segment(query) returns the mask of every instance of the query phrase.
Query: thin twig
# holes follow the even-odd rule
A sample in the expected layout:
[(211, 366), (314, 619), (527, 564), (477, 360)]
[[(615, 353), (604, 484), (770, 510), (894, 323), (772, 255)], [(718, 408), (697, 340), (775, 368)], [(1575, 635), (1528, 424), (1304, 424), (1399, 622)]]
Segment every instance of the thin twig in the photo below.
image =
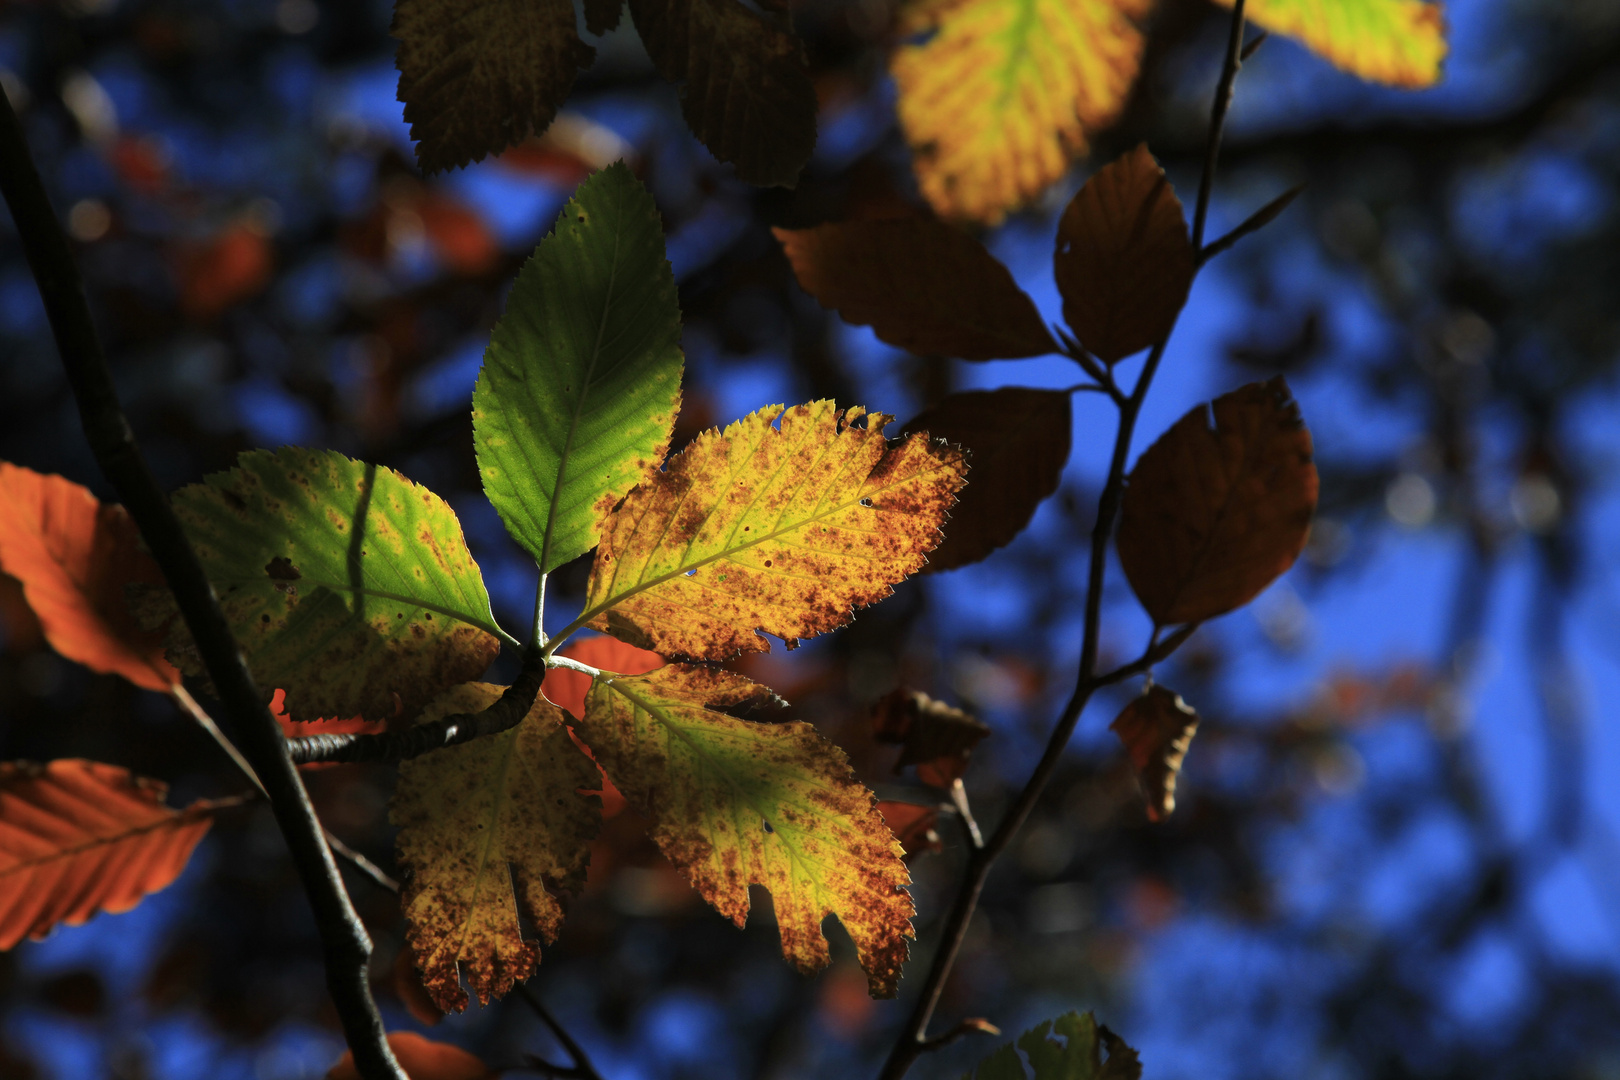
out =
[(313, 909), (324, 951), (328, 986), (360, 1075), (367, 1080), (406, 1080), (386, 1042), (383, 1023), (371, 996), (367, 970), (372, 944), (349, 899), (306, 792), (284, 748), (282, 734), (248, 672), (239, 647), (195, 553), (137, 445), (102, 352), (69, 243), (32, 160), (20, 124), (8, 100), (0, 92), (0, 186), (42, 298), (90, 447), (101, 469), (126, 506), (167, 581), (245, 755), (262, 780)]
[(1198, 252), (1197, 261), (1201, 266), (1232, 247), (1242, 239), (1264, 227), (1277, 217), (1304, 189), (1304, 185), (1297, 185), (1269, 202), (1236, 227)]
[(519, 994), (547, 1026), (562, 1047), (569, 1055), (573, 1064), (565, 1068), (560, 1068), (536, 1058), (536, 1067), (545, 1069), (555, 1077), (569, 1077), (581, 1080), (603, 1080), (583, 1049), (568, 1033), (533, 991), (525, 983), (516, 983), (515, 987)]
[(978, 1034), (998, 1035), (1002, 1032), (998, 1026), (983, 1018), (966, 1018), (947, 1031), (924, 1040), (919, 1048), (921, 1052), (932, 1052), (950, 1044), (967, 1035)]
[[(927, 1029), (960, 949), (990, 870), (1026, 820), (1054, 774), (1086, 704), (1097, 689), (1158, 661), (1196, 629), (1195, 623), (1183, 627), (1163, 642), (1152, 644), (1143, 659), (1099, 677), (1096, 672), (1100, 634), (1101, 606), (1108, 548), (1124, 489), (1125, 468), (1140, 409), (1175, 328), (1173, 323), (1150, 352), (1129, 398), (1120, 406), (1120, 419), (1106, 482), (1101, 496), (1092, 535), (1081, 655), (1075, 688), (1059, 717), (1039, 763), (983, 848), (970, 853), (965, 875), (945, 922), (941, 940), (917, 1001), (880, 1074), (880, 1080), (900, 1080), (929, 1042)], [(1229, 48), (1215, 96), (1208, 153), (1198, 195), (1193, 247), (1200, 247), (1226, 110), (1239, 67), (1244, 23), (1244, 0), (1235, 0)]]

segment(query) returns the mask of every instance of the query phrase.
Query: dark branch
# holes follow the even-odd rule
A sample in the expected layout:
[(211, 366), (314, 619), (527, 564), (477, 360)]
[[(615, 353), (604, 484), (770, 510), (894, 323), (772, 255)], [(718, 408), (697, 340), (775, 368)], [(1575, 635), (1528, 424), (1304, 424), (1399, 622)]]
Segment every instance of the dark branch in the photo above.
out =
[(526, 651), (523, 669), (516, 681), (488, 708), (476, 714), (454, 714), (398, 732), (375, 734), (345, 734), (319, 735), (287, 740), (288, 751), (294, 763), (329, 762), (374, 762), (397, 763), (430, 752), (509, 730), (518, 725), (533, 707), (545, 676), (544, 660), (538, 647)]
[(312, 906), (325, 953), (328, 985), (359, 1071), (366, 1080), (406, 1080), (385, 1041), (383, 1024), (371, 996), (367, 972), (372, 943), (352, 906), (301, 781), (285, 751), (281, 732), (254, 684), (208, 580), (162, 490), (148, 468), (121, 407), (92, 319), (69, 243), (30, 156), (22, 128), (9, 102), (0, 92), (0, 186), (42, 298), (90, 447), (102, 470), (126, 506), (167, 581), (244, 753), (262, 782)]
[(557, 1066), (536, 1057), (532, 1062), (535, 1068), (557, 1078), (576, 1078), (580, 1080), (603, 1080), (583, 1049), (568, 1033), (544, 1005), (536, 994), (524, 983), (516, 983), (516, 989), (525, 1002), (532, 1008), (570, 1057), (572, 1064), (566, 1067)]
[(1206, 263), (1233, 246), (1245, 237), (1261, 229), (1281, 214), (1304, 189), (1304, 185), (1296, 185), (1268, 203), (1228, 233), (1199, 251), (1197, 258), (1200, 264)]

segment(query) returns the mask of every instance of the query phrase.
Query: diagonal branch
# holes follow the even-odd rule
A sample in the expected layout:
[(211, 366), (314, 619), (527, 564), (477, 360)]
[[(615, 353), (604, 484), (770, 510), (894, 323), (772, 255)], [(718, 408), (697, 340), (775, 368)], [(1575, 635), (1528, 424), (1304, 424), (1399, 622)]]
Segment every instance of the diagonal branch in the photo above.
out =
[(261, 780), (313, 908), (324, 950), (328, 985), (361, 1076), (368, 1080), (406, 1080), (385, 1040), (384, 1026), (371, 995), (366, 971), (372, 944), (348, 897), (303, 785), (285, 750), (280, 729), (258, 692), (198, 559), (140, 451), (121, 405), (98, 339), (68, 241), (31, 158), (20, 123), (8, 100), (0, 93), (0, 186), (43, 300), (88, 441), (100, 467), (128, 509), (171, 588), (240, 745)]

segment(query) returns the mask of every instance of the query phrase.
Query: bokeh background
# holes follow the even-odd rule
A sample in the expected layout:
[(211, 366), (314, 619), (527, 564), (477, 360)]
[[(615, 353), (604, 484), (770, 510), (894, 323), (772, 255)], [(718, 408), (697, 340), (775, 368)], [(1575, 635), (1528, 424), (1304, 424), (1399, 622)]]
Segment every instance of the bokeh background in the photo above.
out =
[[(1205, 627), (1159, 675), (1204, 715), (1170, 822), (1151, 827), (1107, 723), (1134, 686), (1092, 703), (1059, 776), (989, 886), (938, 1021), (985, 1015), (1010, 1034), (1067, 1008), (1091, 1009), (1141, 1050), (1148, 1078), (1620, 1076), (1620, 735), (1608, 711), (1620, 685), (1620, 392), (1613, 373), (1620, 350), (1620, 6), (1606, 0), (1453, 0), (1447, 75), (1436, 89), (1410, 94), (1363, 85), (1283, 39), (1268, 42), (1242, 72), (1213, 212), (1214, 236), (1291, 184), (1306, 192), (1279, 221), (1201, 276), (1145, 411), (1137, 451), (1192, 405), (1249, 380), (1285, 373), (1315, 435), (1324, 494), (1306, 556), (1250, 608)], [(178, 488), (257, 446), (323, 446), (392, 466), (445, 495), (457, 510), (507, 626), (525, 625), (534, 573), (477, 490), (467, 402), (508, 282), (587, 170), (626, 157), (658, 198), (685, 313), (686, 401), (677, 440), (768, 403), (831, 397), (908, 417), (955, 388), (1072, 385), (1076, 371), (1062, 359), (973, 364), (902, 355), (826, 314), (798, 289), (767, 228), (886, 213), (916, 200), (882, 57), (894, 15), (888, 0), (810, 0), (794, 5), (822, 101), (818, 150), (797, 191), (748, 189), (693, 141), (632, 32), (611, 34), (550, 136), (460, 172), (424, 180), (415, 169), (396, 91), (388, 6), (375, 0), (13, 0), (0, 7), (0, 75), (71, 232), (133, 425), (163, 481)], [(222, 817), (179, 883), (138, 907), (0, 955), (0, 1077), (290, 1080), (321, 1075), (341, 1050), (307, 907), (263, 806)], [(739, 931), (707, 911), (622, 813), (607, 823), (583, 894), (532, 985), (613, 1079), (871, 1076), (911, 1003), (872, 1003), (840, 929), (829, 971), (803, 979), (781, 961), (768, 916)], [(1086, 535), (1112, 433), (1112, 408), (1080, 394), (1065, 484), (1012, 546), (981, 565), (909, 582), (842, 632), (748, 666), (840, 744), (884, 796), (925, 800), (866, 733), (869, 704), (901, 682), (975, 711), (994, 727), (966, 776), (979, 817), (991, 823), (1036, 758), (1077, 663)], [(0, 756), (100, 758), (170, 781), (176, 801), (242, 790), (226, 759), (166, 700), (58, 659), (8, 581), (0, 585)], [(1200, 0), (1163, 0), (1129, 109), (1065, 185), (985, 238), (1054, 320), (1050, 253), (1057, 212), (1091, 167), (1146, 139), (1190, 202), (1227, 16)], [(85, 448), (33, 285), (6, 220), (0, 226), (0, 457), (107, 490)], [(389, 770), (348, 765), (310, 775), (322, 816), (337, 833), (390, 868)], [(504, 1068), (559, 1051), (515, 998), (433, 1029)], [(421, 1030), (394, 988), (401, 929), (395, 898), (355, 875), (349, 884), (378, 942), (376, 989), (391, 1025)], [(920, 969), (963, 861), (960, 833), (945, 821), (945, 852), (916, 860)], [(1138, 653), (1148, 628), (1117, 573), (1109, 578), (1103, 651), (1121, 661)], [(980, 1035), (921, 1061), (917, 1077), (955, 1077), (997, 1043)], [(558, 626), (576, 611), (586, 567), (557, 576), (549, 615)]]

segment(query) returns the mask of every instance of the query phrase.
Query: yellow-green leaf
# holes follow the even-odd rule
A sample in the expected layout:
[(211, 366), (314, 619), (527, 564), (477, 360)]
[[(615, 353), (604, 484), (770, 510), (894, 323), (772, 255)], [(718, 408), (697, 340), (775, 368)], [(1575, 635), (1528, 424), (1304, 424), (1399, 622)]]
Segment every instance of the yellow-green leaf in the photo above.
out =
[(721, 712), (773, 700), (769, 691), (732, 672), (673, 664), (638, 677), (599, 675), (587, 698), (585, 718), (574, 728), (633, 808), (653, 822), (652, 838), (712, 906), (741, 927), (749, 914), (749, 884), (761, 884), (771, 892), (784, 955), (806, 973), (826, 966), (830, 954), (820, 926), (828, 914), (836, 915), (852, 937), (874, 996), (893, 996), (908, 949), (913, 908), (901, 849), (876, 809), (874, 795), (854, 779), (844, 753), (805, 723), (763, 723), (738, 719)]
[[(569, 738), (560, 711), (542, 696), (519, 726), (506, 732), (427, 754), (402, 763), (389, 817), (400, 828), (397, 851), (410, 874), (402, 898), (409, 941), (427, 988), (441, 1010), (458, 1011), (469, 1001), (458, 982), (458, 964), (482, 1004), (509, 991), (514, 982), (530, 978), (539, 962), (539, 950), (521, 935), (519, 915), (529, 921), (546, 944), (554, 941), (564, 913), (555, 894), (577, 891), (583, 885), (590, 844), (601, 822), (598, 797), (579, 793), (600, 785), (600, 772)], [(503, 687), (471, 682), (448, 691), (424, 711), (424, 722), (450, 714), (482, 711), (500, 697)]]
[[(1005, 1044), (984, 1060), (961, 1080), (1140, 1080), (1142, 1070), (1137, 1052), (1104, 1026), (1097, 1024), (1092, 1014), (1071, 1012), (1050, 1020), (1044, 1021), (1020, 1035), (1015, 1043)], [(1020, 1049), (1028, 1062), (1027, 1067), (1019, 1055)], [(1106, 1061), (1102, 1055), (1104, 1049), (1108, 1054)]]
[[(414, 715), (441, 691), (481, 675), (500, 649), (487, 592), (454, 513), (441, 498), (390, 469), (358, 462), (335, 452), (287, 448), (243, 454), (234, 468), (176, 492), (172, 500), (263, 692), (286, 689), (285, 710), (294, 722), (360, 714), (371, 720)], [(201, 664), (177, 619), (170, 640), (170, 658), (187, 673), (201, 674)], [(173, 600), (165, 592), (147, 598), (172, 613)]]
[(782, 405), (763, 408), (723, 430), (708, 430), (627, 498), (604, 528), (580, 620), (630, 643), (667, 655), (722, 660), (745, 651), (769, 651), (758, 629), (785, 639), (791, 649), (800, 640), (847, 624), (854, 609), (890, 595), (892, 585), (919, 569), (941, 538), (940, 526), (964, 481), (967, 464), (961, 450), (915, 434), (890, 447), (881, 432), (889, 417), (820, 400), (784, 411)]
[[(1406, 88), (1424, 88), (1438, 82), (1448, 49), (1442, 6), (1422, 0), (1247, 0), (1244, 17), (1270, 31), (1295, 38), (1339, 68), (1368, 80)], [(1232, 0), (1219, 0), (1230, 8)]]
[(909, 28), (916, 32), (935, 31), (930, 39), (898, 49), (890, 64), (899, 91), (898, 116), (914, 152), (919, 187), (940, 215), (995, 223), (1063, 176), (1073, 158), (1085, 149), (1088, 134), (1115, 119), (1137, 74), (1144, 40), (1134, 21), (1146, 13), (1152, 0), (924, 0), (913, 8)]

